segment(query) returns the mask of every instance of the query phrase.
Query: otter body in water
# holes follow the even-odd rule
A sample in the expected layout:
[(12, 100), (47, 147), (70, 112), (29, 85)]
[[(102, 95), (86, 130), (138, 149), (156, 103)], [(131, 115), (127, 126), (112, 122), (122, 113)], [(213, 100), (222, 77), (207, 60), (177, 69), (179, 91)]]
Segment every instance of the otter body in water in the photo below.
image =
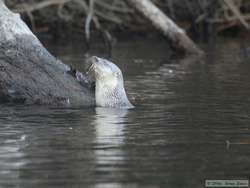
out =
[(90, 58), (92, 63), (89, 70), (90, 73), (94, 74), (95, 84), (95, 92), (96, 106), (104, 107), (119, 108), (134, 108), (134, 107), (130, 102), (127, 97), (124, 87), (123, 75), (122, 74), (121, 70), (114, 64), (107, 60), (93, 56), (95, 57)]

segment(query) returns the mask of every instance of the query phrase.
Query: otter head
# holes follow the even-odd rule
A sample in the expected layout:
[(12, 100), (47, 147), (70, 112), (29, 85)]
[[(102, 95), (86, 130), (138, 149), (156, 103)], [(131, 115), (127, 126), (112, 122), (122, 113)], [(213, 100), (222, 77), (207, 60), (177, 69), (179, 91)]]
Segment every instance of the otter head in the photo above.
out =
[(121, 70), (114, 64), (107, 60), (94, 56), (91, 59), (92, 64), (90, 68), (90, 73), (91, 71), (94, 75), (95, 83), (95, 91), (96, 105), (99, 106), (103, 107), (124, 108), (133, 108), (134, 106), (130, 103), (128, 99), (125, 91), (124, 86), (123, 76)]

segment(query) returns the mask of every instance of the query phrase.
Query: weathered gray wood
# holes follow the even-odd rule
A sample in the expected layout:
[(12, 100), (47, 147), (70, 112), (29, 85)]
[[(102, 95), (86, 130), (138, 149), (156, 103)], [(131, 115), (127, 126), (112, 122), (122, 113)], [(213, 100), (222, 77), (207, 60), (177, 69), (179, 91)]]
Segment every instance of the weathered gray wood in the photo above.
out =
[(175, 48), (176, 50), (191, 54), (197, 54), (199, 55), (204, 54), (187, 35), (186, 35), (184, 30), (179, 27), (168, 17), (158, 8), (149, 0), (127, 0), (128, 4), (129, 4), (139, 12), (152, 23), (154, 27), (158, 29), (171, 43), (171, 46)]
[(0, 0), (0, 101), (15, 102), (22, 102), (28, 104), (68, 105), (90, 106), (95, 104), (94, 96), (94, 92), (89, 89), (88, 85), (82, 85), (71, 75), (67, 73), (69, 67), (54, 57), (48, 52), (20, 18), (20, 16), (11, 12), (4, 4), (3, 0)]

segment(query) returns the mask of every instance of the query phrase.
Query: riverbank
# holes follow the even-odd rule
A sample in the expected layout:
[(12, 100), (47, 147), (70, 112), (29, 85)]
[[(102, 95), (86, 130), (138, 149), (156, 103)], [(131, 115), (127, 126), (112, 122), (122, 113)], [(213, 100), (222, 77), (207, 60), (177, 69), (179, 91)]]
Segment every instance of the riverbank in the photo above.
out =
[[(6, 2), (8, 6), (15, 12), (21, 13), (22, 17), (35, 34), (42, 34), (44, 33), (59, 37), (67, 37), (70, 35), (86, 35), (86, 28), (87, 22), (90, 22), (89, 28), (91, 37), (101, 37), (100, 32), (107, 32), (111, 37), (119, 35), (123, 33), (127, 33), (151, 35), (157, 33), (150, 23), (124, 1), (107, 0), (103, 1), (98, 1), (92, 0), (88, 2), (87, 1), (71, 0), (46, 0), (42, 1), (34, 0), (27, 0), (25, 3), (18, 0), (7, 0)], [(243, 30), (248, 27), (250, 4), (248, 1), (239, 1), (227, 0), (223, 3), (216, 1), (210, 1), (206, 0), (200, 1), (187, 1), (179, 0), (175, 1), (169, 0), (165, 1), (159, 0), (154, 0), (153, 3), (157, 6), (176, 23), (187, 31), (192, 38), (212, 37), (218, 34), (222, 34), (230, 32), (234, 33)], [(93, 16), (92, 20), (88, 20), (90, 15)], [(92, 7), (90, 2), (93, 2)]]

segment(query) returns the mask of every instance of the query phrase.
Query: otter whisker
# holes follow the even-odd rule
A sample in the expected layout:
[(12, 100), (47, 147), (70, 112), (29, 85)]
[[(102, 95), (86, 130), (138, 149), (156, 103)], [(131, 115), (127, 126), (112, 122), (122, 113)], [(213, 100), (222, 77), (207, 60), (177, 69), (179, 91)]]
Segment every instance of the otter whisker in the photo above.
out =
[(90, 64), (92, 65), (88, 68), (86, 73), (87, 75), (94, 70), (94, 64)]

